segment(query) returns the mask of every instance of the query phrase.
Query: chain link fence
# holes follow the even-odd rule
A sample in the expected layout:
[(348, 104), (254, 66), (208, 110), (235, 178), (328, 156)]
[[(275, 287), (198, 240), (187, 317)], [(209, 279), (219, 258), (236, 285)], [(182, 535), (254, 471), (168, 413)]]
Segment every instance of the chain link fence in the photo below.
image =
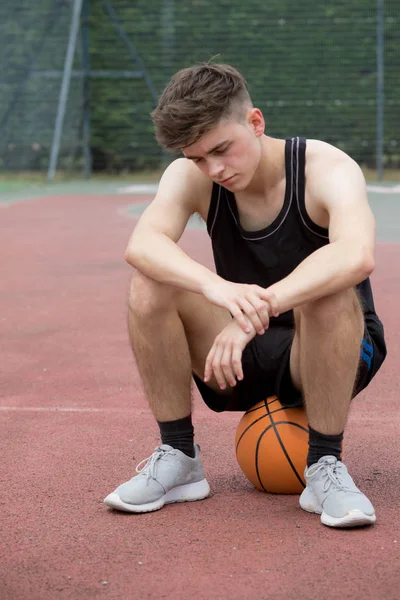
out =
[[(215, 61), (230, 63), (241, 71), (248, 81), (253, 101), (265, 114), (268, 135), (283, 137), (298, 135), (325, 140), (343, 149), (363, 165), (375, 168), (379, 148), (385, 167), (400, 168), (400, 0), (328, 0), (323, 2), (286, 0), (218, 0), (84, 0), (80, 36), (77, 42), (62, 130), (57, 167), (63, 170), (81, 170), (90, 158), (90, 169), (95, 171), (132, 172), (159, 168), (166, 156), (156, 145), (150, 114), (159, 95), (173, 73), (183, 67), (216, 57)], [(5, 171), (32, 170), (47, 171), (52, 146), (65, 58), (69, 40), (74, 0), (16, 0), (0, 7), (0, 31), (2, 38), (0, 73), (0, 168)], [(384, 45), (379, 45), (378, 25), (379, 5), (383, 7), (382, 22)], [(383, 58), (383, 94), (378, 93), (380, 51)], [(382, 144), (376, 139), (382, 125)]]

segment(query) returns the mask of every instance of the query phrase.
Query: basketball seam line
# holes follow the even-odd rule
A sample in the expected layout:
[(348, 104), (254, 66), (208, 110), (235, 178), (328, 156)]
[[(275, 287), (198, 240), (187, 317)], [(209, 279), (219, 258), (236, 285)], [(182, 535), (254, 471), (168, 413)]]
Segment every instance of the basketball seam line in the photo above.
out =
[(276, 436), (281, 447), (288, 461), (288, 462), (292, 469), (296, 477), (305, 489), (305, 485), (302, 479), (299, 475), (296, 468), (294, 466), (284, 446), (273, 419), (272, 418), (272, 414), (269, 409), (268, 403), (266, 401), (266, 407), (267, 411), (270, 416), (270, 420), (273, 426)]

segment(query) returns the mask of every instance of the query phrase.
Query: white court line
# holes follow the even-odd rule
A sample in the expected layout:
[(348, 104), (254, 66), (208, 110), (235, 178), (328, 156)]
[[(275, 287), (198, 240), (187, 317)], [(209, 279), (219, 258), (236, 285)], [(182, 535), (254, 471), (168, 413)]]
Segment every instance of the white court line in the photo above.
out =
[[(117, 214), (125, 218), (134, 219), (138, 219), (150, 203), (151, 202), (145, 202), (147, 203), (133, 204), (123, 207), (119, 207), (117, 210)], [(206, 230), (206, 224), (201, 217), (196, 214), (190, 217), (186, 227), (190, 229), (197, 229)]]
[[(107, 408), (59, 407), (28, 407), (6, 406), (0, 406), (0, 411), (7, 412), (59, 412), (82, 413), (107, 413), (105, 412), (119, 413), (123, 412), (125, 414), (130, 411), (125, 408)], [(384, 415), (380, 414), (379, 416), (366, 414), (358, 414), (349, 417), (349, 425), (355, 425), (359, 423), (383, 423), (396, 425), (399, 420), (398, 415)], [(133, 409), (136, 416), (147, 417), (152, 417), (149, 409)]]
[[(144, 195), (153, 195), (157, 193), (158, 188), (158, 184), (134, 184), (117, 188), (117, 193), (121, 194)], [(367, 189), (368, 191), (377, 193), (394, 194), (400, 193), (400, 185), (396, 184), (394, 185), (382, 186), (378, 184), (367, 184)]]
[(158, 188), (158, 184), (136, 184), (117, 188), (117, 193), (122, 194), (145, 195), (152, 195), (157, 193)]
[(133, 407), (129, 408), (124, 407), (118, 408), (101, 408), (79, 407), (70, 407), (66, 406), (52, 407), (34, 407), (12, 406), (0, 406), (0, 412), (44, 412), (42, 413), (51, 412), (76, 413), (121, 413), (126, 414), (132, 411), (136, 415), (142, 416), (151, 415), (150, 409), (138, 409)]
[(367, 191), (375, 193), (392, 194), (399, 194), (400, 192), (400, 185), (387, 186), (371, 185), (367, 185)]
[(68, 407), (20, 407), (4, 406), (0, 406), (0, 411), (21, 411), (44, 412), (106, 412), (115, 411), (115, 409), (90, 408)]

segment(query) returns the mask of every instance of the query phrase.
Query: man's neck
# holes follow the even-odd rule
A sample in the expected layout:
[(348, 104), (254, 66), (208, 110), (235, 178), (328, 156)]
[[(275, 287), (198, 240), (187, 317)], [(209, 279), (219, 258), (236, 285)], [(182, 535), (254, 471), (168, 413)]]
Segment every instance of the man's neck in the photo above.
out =
[(272, 138), (264, 135), (261, 139), (261, 156), (259, 164), (252, 180), (244, 192), (245, 195), (250, 195), (254, 197), (264, 198), (268, 198), (270, 192), (276, 188), (282, 181), (285, 177), (285, 141), (280, 139)]

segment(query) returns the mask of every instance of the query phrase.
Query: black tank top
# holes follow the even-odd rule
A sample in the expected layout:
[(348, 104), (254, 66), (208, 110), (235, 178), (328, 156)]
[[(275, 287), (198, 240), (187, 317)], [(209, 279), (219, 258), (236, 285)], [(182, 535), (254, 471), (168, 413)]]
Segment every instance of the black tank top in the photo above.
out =
[[(247, 231), (241, 226), (234, 194), (225, 188), (214, 183), (207, 221), (207, 229), (212, 242), (214, 258), (217, 273), (226, 280), (238, 283), (256, 284), (266, 288), (287, 276), (308, 256), (316, 250), (329, 243), (328, 230), (315, 224), (308, 215), (305, 205), (305, 162), (306, 140), (298, 137), (286, 140), (285, 152), (286, 188), (283, 206), (278, 215), (270, 225), (258, 231)], [(375, 321), (377, 325), (381, 324), (376, 314), (370, 282), (368, 278), (356, 286), (362, 299), (366, 319)], [(277, 325), (294, 326), (293, 311), (291, 310), (271, 320), (271, 326)]]

